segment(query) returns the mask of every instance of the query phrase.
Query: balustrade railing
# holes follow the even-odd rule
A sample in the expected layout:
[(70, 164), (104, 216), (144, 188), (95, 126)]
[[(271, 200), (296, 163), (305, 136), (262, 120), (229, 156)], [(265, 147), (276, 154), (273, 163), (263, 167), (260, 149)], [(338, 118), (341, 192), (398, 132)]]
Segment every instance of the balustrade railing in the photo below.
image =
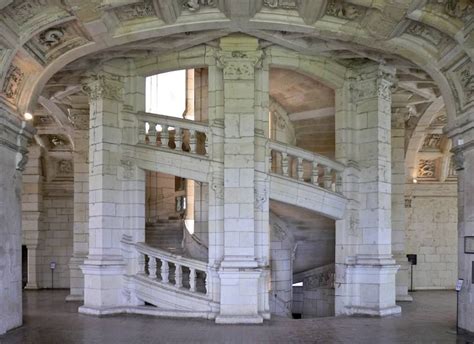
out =
[(292, 178), (302, 182), (306, 182), (334, 192), (341, 193), (342, 179), (342, 173), (344, 169), (344, 165), (321, 155), (288, 145), (273, 141), (269, 141), (270, 157), (270, 173), (280, 174), (281, 176)]
[(171, 254), (170, 253), (147, 245), (139, 242), (135, 246), (139, 254), (139, 269), (138, 274), (147, 276), (149, 279), (159, 281), (179, 289), (187, 290), (194, 293), (200, 294), (209, 295), (208, 274), (208, 270), (207, 263), (200, 261)]
[(142, 112), (137, 115), (139, 123), (139, 143), (172, 150), (188, 152), (194, 154), (208, 156), (209, 150), (209, 126), (193, 121), (175, 118), (167, 116)]

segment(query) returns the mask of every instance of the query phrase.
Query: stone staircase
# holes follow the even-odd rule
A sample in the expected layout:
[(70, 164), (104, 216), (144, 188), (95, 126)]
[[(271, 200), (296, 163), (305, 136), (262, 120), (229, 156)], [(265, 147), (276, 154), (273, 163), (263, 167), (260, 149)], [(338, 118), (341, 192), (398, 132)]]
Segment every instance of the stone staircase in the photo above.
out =
[(152, 247), (159, 248), (168, 252), (180, 255), (184, 254), (183, 241), (183, 234), (184, 224), (182, 219), (169, 219), (167, 220), (159, 220), (154, 223), (147, 223), (145, 229), (145, 243)]

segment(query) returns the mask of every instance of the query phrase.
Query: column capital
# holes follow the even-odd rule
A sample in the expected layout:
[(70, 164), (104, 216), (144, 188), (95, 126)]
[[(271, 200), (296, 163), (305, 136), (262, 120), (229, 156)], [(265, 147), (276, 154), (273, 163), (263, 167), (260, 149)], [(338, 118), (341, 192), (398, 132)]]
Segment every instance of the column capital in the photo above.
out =
[(9, 111), (3, 109), (0, 104), (0, 146), (5, 146), (12, 150), (17, 152), (16, 157), (16, 170), (23, 171), (28, 160), (28, 154), (27, 145), (29, 141), (33, 137), (35, 130), (29, 123), (22, 121), (16, 116), (12, 115)]
[(89, 97), (90, 101), (93, 101), (101, 99), (108, 99), (118, 101), (123, 101), (123, 96), (124, 90), (123, 81), (121, 76), (116, 75), (106, 72), (101, 71), (95, 74), (90, 74), (83, 80), (83, 84), (82, 89)]
[(350, 83), (350, 88), (353, 92), (354, 98), (355, 101), (376, 96), (388, 101), (391, 101), (391, 96), (392, 88), (396, 85), (395, 68), (382, 64), (365, 64), (361, 66), (353, 67), (349, 70), (348, 79)]

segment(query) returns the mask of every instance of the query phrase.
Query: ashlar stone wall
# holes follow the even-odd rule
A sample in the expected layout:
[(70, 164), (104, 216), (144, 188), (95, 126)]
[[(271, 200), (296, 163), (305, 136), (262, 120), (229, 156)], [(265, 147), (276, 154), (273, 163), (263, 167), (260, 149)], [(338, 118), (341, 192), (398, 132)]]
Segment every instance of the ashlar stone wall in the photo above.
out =
[(413, 279), (414, 289), (454, 289), (457, 278), (457, 183), (420, 183), (416, 184), (407, 184), (406, 189), (405, 207), (406, 213), (406, 254), (417, 254), (417, 265), (413, 267)]

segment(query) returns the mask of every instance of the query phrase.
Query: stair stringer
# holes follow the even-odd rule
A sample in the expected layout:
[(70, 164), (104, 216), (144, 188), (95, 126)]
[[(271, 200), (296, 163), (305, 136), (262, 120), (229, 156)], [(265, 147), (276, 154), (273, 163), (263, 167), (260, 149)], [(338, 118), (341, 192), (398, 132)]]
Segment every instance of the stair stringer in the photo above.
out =
[(270, 176), (270, 199), (293, 205), (314, 211), (324, 216), (337, 220), (343, 219), (348, 200), (343, 196), (314, 185), (305, 182), (301, 182), (291, 178), (278, 175), (272, 173)]

